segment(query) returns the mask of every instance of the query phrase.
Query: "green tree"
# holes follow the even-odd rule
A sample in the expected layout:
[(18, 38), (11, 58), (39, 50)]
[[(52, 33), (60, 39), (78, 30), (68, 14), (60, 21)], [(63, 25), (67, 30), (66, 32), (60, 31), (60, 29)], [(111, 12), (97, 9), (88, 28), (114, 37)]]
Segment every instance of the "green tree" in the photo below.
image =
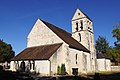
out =
[(118, 49), (120, 49), (120, 29), (117, 27), (115, 27), (112, 32), (114, 39), (115, 37), (117, 41), (114, 42), (115, 47)]
[(65, 75), (66, 73), (66, 69), (65, 64), (61, 64), (61, 68), (59, 65), (57, 68), (57, 74), (60, 75)]
[(61, 72), (63, 76), (64, 74), (65, 76), (66, 72), (65, 64), (62, 64), (61, 67)]
[(114, 28), (112, 32), (114, 38), (116, 38), (116, 41), (114, 42), (115, 48), (114, 47), (115, 51), (113, 53), (113, 57), (115, 58), (115, 62), (120, 63), (120, 22), (118, 23), (114, 26)]
[(106, 51), (109, 47), (109, 43), (107, 41), (105, 37), (99, 36), (97, 40), (96, 41), (96, 46), (95, 44), (96, 52), (99, 53), (104, 53), (102, 54), (106, 53)]
[(120, 60), (120, 54), (119, 56), (120, 51), (118, 49), (114, 48), (110, 48), (108, 49), (107, 50), (105, 56), (107, 58), (108, 58), (113, 62), (118, 63)]
[(57, 74), (60, 75), (61, 75), (61, 67), (59, 65), (57, 69)]
[(12, 46), (11, 45), (4, 42), (2, 41), (4, 40), (0, 40), (0, 61), (4, 61), (2, 62), (7, 61), (9, 62), (11, 58), (13, 58), (15, 54), (16, 53), (12, 50)]

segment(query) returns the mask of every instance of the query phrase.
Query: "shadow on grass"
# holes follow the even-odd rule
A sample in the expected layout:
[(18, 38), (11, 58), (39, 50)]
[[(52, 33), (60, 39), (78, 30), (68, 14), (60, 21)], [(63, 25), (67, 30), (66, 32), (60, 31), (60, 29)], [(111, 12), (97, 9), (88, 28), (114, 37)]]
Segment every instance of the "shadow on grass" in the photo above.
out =
[(116, 73), (108, 74), (101, 74), (100, 77), (101, 75), (101, 80), (120, 80), (120, 72)]
[(30, 76), (28, 75), (30, 74), (16, 72), (9, 71), (5, 71), (4, 70), (0, 71), (0, 80), (35, 80)]
[[(116, 80), (120, 80), (120, 72), (112, 72), (108, 73), (100, 73), (99, 75), (100, 79), (99, 80)], [(95, 79), (94, 79), (95, 77), (95, 75), (88, 75), (88, 76), (93, 78), (94, 80), (98, 80), (97, 78)]]
[(31, 74), (17, 72), (7, 71), (0, 71), (0, 80), (92, 80), (84, 77), (76, 76), (65, 76), (53, 77), (49, 77), (51, 76), (47, 77), (34, 77), (34, 78), (29, 75)]
[[(6, 71), (0, 71), (0, 80), (93, 80), (95, 79), (85, 78), (87, 77), (75, 76), (62, 76), (58, 77), (58, 79), (55, 77), (36, 77), (34, 78), (29, 75), (31, 74), (23, 73), (16, 72)], [(100, 73), (100, 80), (120, 80), (120, 72), (116, 73), (115, 72), (113, 73), (105, 74), (107, 73), (103, 74), (105, 73)], [(94, 75), (87, 75), (90, 77), (94, 78)]]
[(63, 76), (65, 77), (60, 77), (60, 80), (93, 80), (88, 78), (77, 76)]

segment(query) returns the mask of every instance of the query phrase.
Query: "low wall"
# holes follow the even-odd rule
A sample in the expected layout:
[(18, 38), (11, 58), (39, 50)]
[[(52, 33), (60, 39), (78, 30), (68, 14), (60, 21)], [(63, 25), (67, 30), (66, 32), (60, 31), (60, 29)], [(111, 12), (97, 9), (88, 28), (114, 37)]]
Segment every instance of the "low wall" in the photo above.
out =
[(111, 66), (111, 71), (120, 71), (120, 66)]

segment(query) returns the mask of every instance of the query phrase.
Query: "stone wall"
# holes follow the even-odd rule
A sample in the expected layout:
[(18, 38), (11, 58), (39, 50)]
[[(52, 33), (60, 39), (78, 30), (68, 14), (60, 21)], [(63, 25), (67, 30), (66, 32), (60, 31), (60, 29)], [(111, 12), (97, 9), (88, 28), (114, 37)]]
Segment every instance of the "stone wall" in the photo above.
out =
[(37, 46), (50, 44), (61, 43), (64, 41), (62, 40), (51, 30), (40, 20), (38, 19), (32, 29), (27, 38), (27, 47), (30, 47)]

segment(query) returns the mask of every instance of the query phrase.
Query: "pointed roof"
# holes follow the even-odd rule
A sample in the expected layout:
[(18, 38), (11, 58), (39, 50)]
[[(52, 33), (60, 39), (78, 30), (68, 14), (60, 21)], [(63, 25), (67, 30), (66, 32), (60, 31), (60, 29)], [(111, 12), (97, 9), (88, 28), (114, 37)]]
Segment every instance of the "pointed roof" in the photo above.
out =
[(59, 37), (66, 43), (71, 47), (76, 49), (81, 50), (85, 52), (91, 52), (81, 44), (71, 36), (71, 34), (62, 29), (59, 28), (49, 23), (42, 20), (41, 21), (50, 29)]
[(32, 47), (24, 49), (24, 50), (17, 55), (10, 60), (34, 60), (32, 59), (37, 60), (48, 60), (58, 49), (62, 44), (63, 43), (60, 43), (56, 44), (46, 45), (40, 46)]
[[(77, 8), (76, 12), (75, 12), (73, 17), (72, 20), (80, 19), (81, 18), (85, 18), (85, 17), (89, 19), (91, 21), (92, 21), (85, 13), (78, 8)], [(82, 16), (78, 16), (78, 12), (79, 14)]]

